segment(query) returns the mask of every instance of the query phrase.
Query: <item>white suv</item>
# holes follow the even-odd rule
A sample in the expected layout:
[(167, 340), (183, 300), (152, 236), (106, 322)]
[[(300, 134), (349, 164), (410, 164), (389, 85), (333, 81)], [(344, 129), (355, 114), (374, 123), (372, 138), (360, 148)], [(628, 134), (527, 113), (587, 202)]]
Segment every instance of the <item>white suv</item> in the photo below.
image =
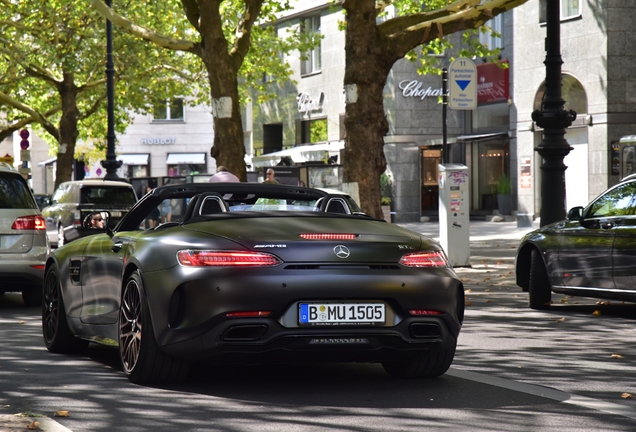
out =
[(7, 292), (21, 292), (25, 304), (29, 306), (37, 306), (42, 304), (42, 289), (45, 263), (49, 252), (49, 245), (46, 233), (45, 223), (34, 197), (26, 181), (14, 168), (5, 163), (0, 163), (0, 281), (0, 294)]

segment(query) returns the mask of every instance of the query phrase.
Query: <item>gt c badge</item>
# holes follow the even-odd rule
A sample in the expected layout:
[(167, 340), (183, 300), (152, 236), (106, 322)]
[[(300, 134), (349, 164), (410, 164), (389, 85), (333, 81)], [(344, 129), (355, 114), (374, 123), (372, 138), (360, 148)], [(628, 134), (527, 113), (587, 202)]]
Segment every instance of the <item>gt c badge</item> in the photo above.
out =
[(342, 245), (336, 245), (333, 250), (336, 256), (343, 259), (347, 258), (350, 256), (350, 252), (348, 248)]

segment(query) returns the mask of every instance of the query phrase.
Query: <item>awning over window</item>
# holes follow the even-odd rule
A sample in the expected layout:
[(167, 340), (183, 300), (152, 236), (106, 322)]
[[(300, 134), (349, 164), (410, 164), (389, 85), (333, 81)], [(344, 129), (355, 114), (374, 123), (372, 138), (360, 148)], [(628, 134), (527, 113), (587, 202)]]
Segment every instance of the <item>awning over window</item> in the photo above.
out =
[(206, 158), (206, 153), (169, 153), (166, 162), (167, 165), (190, 164), (205, 164)]
[(117, 156), (117, 160), (121, 160), (124, 165), (148, 165), (149, 154), (122, 154)]
[(57, 157), (52, 157), (50, 158), (45, 160), (38, 163), (38, 166), (43, 166), (51, 164), (57, 160)]
[(457, 136), (456, 139), (458, 141), (483, 141), (496, 138), (503, 137), (509, 137), (509, 132), (496, 132), (494, 133), (474, 134)]
[(290, 157), (294, 163), (303, 163), (311, 161), (322, 161), (325, 157), (325, 153), (328, 153), (328, 157), (333, 156), (339, 156), (340, 150), (344, 149), (344, 142), (339, 141), (337, 142), (298, 146), (288, 149), (253, 157), (252, 160), (254, 167), (273, 166), (277, 165), (283, 157)]

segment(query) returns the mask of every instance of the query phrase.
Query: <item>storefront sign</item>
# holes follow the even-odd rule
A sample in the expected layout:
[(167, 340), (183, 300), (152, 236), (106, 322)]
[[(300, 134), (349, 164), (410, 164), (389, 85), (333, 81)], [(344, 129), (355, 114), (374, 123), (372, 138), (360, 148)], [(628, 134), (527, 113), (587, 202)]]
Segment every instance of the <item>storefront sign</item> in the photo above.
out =
[[(506, 102), (509, 98), (509, 68), (504, 69), (493, 63), (488, 63), (479, 65), (477, 67), (478, 85), (477, 83), (478, 104), (484, 104), (498, 102)], [(502, 62), (507, 64), (507, 60)]]
[(423, 88), (424, 84), (422, 82), (415, 80), (402, 80), (398, 85), (401, 90), (404, 97), (416, 97), (422, 100), (426, 97), (431, 96), (435, 97), (442, 96), (442, 88), (435, 89), (431, 86), (425, 89)]
[(308, 93), (302, 92), (297, 95), (298, 111), (303, 114), (307, 114), (313, 111), (317, 111), (322, 110), (324, 101), (324, 94), (322, 91), (320, 94), (319, 99), (311, 99), (311, 97)]
[(142, 138), (141, 140), (141, 144), (175, 144), (176, 142), (176, 138), (174, 137), (165, 137), (161, 138)]

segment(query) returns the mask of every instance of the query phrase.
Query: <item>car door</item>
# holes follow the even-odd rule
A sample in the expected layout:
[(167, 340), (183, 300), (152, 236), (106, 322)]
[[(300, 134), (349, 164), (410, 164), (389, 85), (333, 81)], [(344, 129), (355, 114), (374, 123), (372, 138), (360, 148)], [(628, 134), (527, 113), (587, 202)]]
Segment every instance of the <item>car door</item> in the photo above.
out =
[(117, 235), (111, 238), (108, 234), (103, 233), (92, 236), (85, 250), (81, 264), (82, 284), (82, 294), (83, 298), (81, 316), (82, 322), (89, 324), (112, 324), (117, 323), (121, 289), (121, 279), (123, 271), (125, 246), (128, 242), (128, 238), (123, 238)]
[(623, 189), (626, 196), (632, 195), (626, 213), (617, 224), (615, 231), (615, 236), (612, 253), (613, 269), (613, 278), (616, 289), (628, 291), (636, 295), (636, 181), (626, 183)]
[(560, 238), (558, 252), (559, 273), (564, 286), (569, 287), (602, 288), (613, 288), (611, 255), (614, 232), (604, 219), (584, 219), (580, 220), (570, 220), (559, 223), (559, 234)]
[(559, 256), (560, 271), (564, 286), (594, 289), (615, 289), (612, 260), (614, 241), (617, 229), (624, 221), (631, 211), (630, 206), (633, 196), (632, 187), (625, 184), (620, 184), (610, 189), (593, 201), (584, 211), (581, 219), (562, 222)]

